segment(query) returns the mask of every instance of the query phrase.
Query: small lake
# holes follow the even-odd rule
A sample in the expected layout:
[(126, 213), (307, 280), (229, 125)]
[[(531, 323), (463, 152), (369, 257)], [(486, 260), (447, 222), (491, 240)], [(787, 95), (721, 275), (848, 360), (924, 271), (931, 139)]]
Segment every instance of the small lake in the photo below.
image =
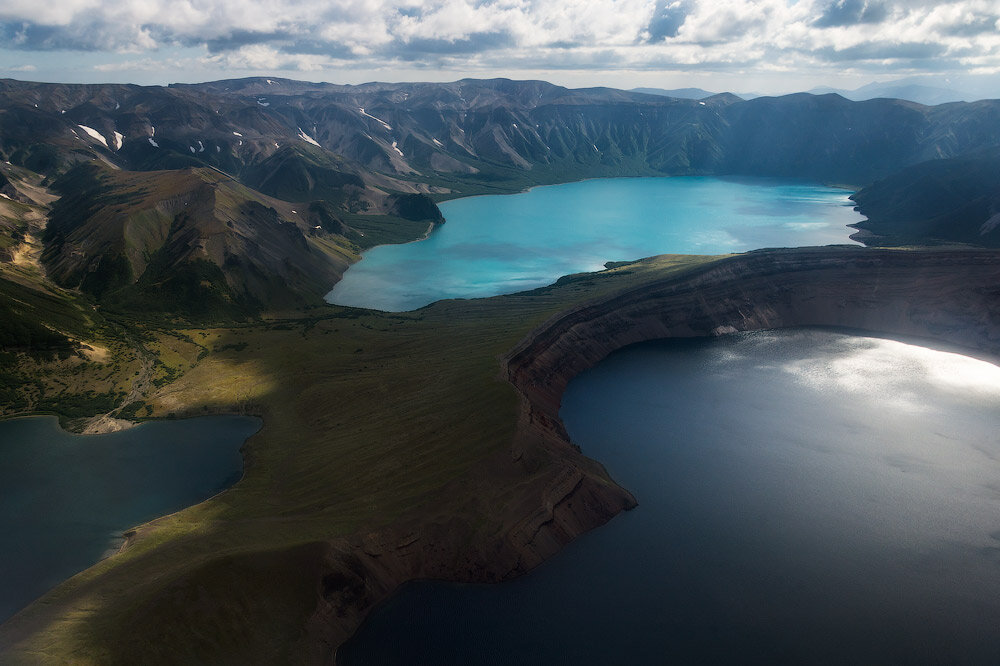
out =
[(1000, 650), (1000, 367), (972, 358), (895, 341), (814, 329), (743, 334), (713, 340), (663, 341), (626, 348), (572, 381), (560, 412), (573, 440), (637, 496), (639, 506), (570, 544), (562, 553), (521, 579), (499, 585), (410, 584), (376, 612), (341, 652), (341, 664), (555, 664), (996, 663)]
[(636, 259), (662, 253), (719, 254), (763, 248), (852, 243), (847, 225), (861, 220), (847, 191), (803, 182), (705, 177), (599, 179), (537, 188), (521, 194), (472, 197), (449, 201), (439, 205), (447, 221), (421, 242), (376, 247), (366, 252), (362, 261), (350, 267), (326, 298), (330, 303), (392, 311), (412, 310), (444, 298), (475, 298), (515, 292), (550, 284), (563, 275), (602, 269), (605, 262)]
[(242, 476), (243, 464), (240, 447), (260, 427), (259, 419), (241, 416), (209, 416), (182, 420), (148, 422), (128, 430), (102, 435), (74, 435), (61, 429), (55, 417), (33, 417), (0, 422), (0, 623), (54, 586), (86, 568), (119, 545), (124, 530), (199, 502), (230, 486)]

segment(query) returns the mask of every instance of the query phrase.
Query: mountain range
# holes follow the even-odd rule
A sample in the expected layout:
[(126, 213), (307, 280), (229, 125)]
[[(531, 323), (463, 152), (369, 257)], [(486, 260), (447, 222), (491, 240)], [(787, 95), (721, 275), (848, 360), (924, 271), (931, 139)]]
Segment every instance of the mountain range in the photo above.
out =
[[(924, 193), (944, 181), (927, 182), (917, 164), (993, 183), (996, 172), (983, 160), (951, 162), (1000, 143), (1000, 100), (927, 106), (896, 99), (849, 100), (837, 94), (800, 94), (744, 100), (728, 93), (698, 98), (703, 91), (673, 91), (691, 98), (603, 88), (569, 89), (540, 81), (464, 80), (451, 83), (375, 83), (353, 86), (256, 77), (196, 84), (163, 86), (50, 84), (0, 80), (0, 191), (9, 201), (26, 200), (30, 187), (42, 187), (52, 204), (41, 259), (58, 284), (81, 289), (106, 305), (184, 310), (183, 304), (201, 303), (200, 311), (242, 312), (316, 302), (367, 246), (415, 239), (443, 221), (435, 202), (461, 195), (518, 191), (532, 185), (606, 176), (705, 175), (804, 178), (858, 188), (892, 176), (891, 187), (901, 191), (918, 181)], [(992, 200), (969, 209), (946, 187), (938, 202), (964, 214), (937, 214), (950, 231), (935, 225), (920, 227), (934, 239), (997, 244), (994, 233), (977, 233), (998, 212)], [(896, 237), (920, 241), (920, 234), (880, 236), (876, 214), (862, 238), (881, 245)], [(889, 185), (858, 195), (861, 212), (879, 210), (878, 197)], [(24, 228), (6, 222), (7, 247)], [(38, 174), (19, 182), (18, 173)]]
[[(852, 90), (827, 86), (821, 86), (810, 89), (807, 93), (817, 95), (836, 94), (853, 101), (863, 101), (882, 98), (903, 100), (930, 106), (956, 102), (970, 102), (984, 98), (975, 94), (937, 85), (930, 85), (919, 80), (903, 79), (894, 81), (874, 82)], [(651, 87), (633, 88), (631, 92), (659, 95), (670, 97), (700, 100), (717, 94), (698, 88), (666, 89)], [(747, 92), (736, 92), (737, 97), (747, 100), (765, 96), (759, 93)]]
[(969, 102), (979, 98), (975, 95), (954, 89), (903, 80), (868, 84), (855, 89), (850, 90), (827, 87), (818, 87), (808, 91), (813, 94), (824, 94), (835, 93), (854, 101), (861, 101), (880, 98), (902, 99), (926, 105), (936, 105), (957, 102)]
[(714, 96), (716, 93), (710, 92), (703, 89), (694, 87), (690, 88), (669, 89), (641, 87), (632, 89), (631, 92), (655, 95), (685, 99), (692, 99), (699, 100)]

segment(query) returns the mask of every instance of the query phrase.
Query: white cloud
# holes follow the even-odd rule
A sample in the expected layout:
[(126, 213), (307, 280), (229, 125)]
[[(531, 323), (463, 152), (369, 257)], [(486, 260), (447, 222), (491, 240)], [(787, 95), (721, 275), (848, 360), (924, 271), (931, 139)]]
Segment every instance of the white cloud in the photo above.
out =
[(233, 70), (274, 70), (311, 71), (334, 67), (390, 68), (399, 63), (460, 70), (520, 68), (539, 69), (627, 69), (646, 70), (697, 67), (704, 71), (750, 71), (796, 72), (806, 68), (846, 71), (918, 73), (933, 59), (936, 69), (974, 68), (981, 72), (1000, 71), (1000, 6), (996, 0), (700, 0), (296, 0), (58, 0), (40, 4), (31, 0), (7, 0), (0, 8), (0, 34), (12, 49), (27, 50), (73, 49), (141, 54), (155, 61), (163, 49), (201, 46), (211, 52), (203, 66)]

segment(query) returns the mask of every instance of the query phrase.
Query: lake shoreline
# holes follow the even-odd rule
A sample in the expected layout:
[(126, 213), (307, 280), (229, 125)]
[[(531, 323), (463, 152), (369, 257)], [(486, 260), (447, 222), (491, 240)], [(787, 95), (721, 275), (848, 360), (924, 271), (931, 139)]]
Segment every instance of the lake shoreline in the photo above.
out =
[[(123, 504), (134, 504), (148, 509), (157, 503), (170, 505), (152, 515), (127, 514), (140, 519), (136, 521), (107, 519), (113, 513), (115, 506), (105, 506), (92, 532), (73, 532), (67, 536), (77, 548), (85, 547), (98, 555), (87, 564), (81, 560), (73, 566), (71, 574), (62, 559), (54, 559), (58, 564), (57, 573), (65, 577), (53, 583), (51, 589), (111, 557), (127, 550), (133, 540), (149, 526), (228, 492), (246, 475), (247, 461), (243, 451), (250, 438), (260, 432), (263, 426), (263, 419), (237, 414), (218, 414), (193, 416), (186, 419), (149, 419), (134, 425), (140, 428), (146, 426), (160, 430), (176, 425), (189, 432), (197, 420), (212, 428), (212, 437), (223, 437), (229, 433), (216, 431), (221, 425), (220, 418), (252, 419), (255, 429), (240, 439), (237, 454), (240, 460), (239, 469), (218, 469), (219, 461), (189, 447), (167, 433), (159, 432), (153, 438), (152, 449), (141, 451), (146, 440), (122, 441), (121, 435), (135, 440), (138, 436), (132, 428), (101, 433), (72, 431), (64, 428), (57, 414), (15, 416), (0, 422), (0, 426), (17, 422), (27, 426), (27, 440), (11, 442), (4, 453), (9, 455), (16, 449), (26, 447), (41, 447), (29, 461), (32, 465), (31, 474), (38, 475), (37, 466), (46, 471), (46, 465), (76, 456), (94, 455), (119, 477), (111, 480), (116, 488), (93, 493), (101, 497), (124, 497)], [(209, 495), (193, 491), (186, 485), (187, 478), (167, 489), (155, 484), (140, 489), (135, 482), (135, 474), (142, 475), (134, 460), (154, 459), (166, 455), (165, 467), (186, 470), (192, 474), (201, 472), (200, 465), (191, 471), (187, 458), (201, 456), (201, 463), (209, 467), (211, 474), (224, 473), (226, 478), (210, 482), (218, 488)], [(57, 515), (33, 515), (30, 525), (45, 524), (66, 514), (73, 516), (79, 503), (54, 491), (46, 496), (45, 506), (64, 507)], [(215, 439), (203, 442), (204, 446), (229, 451), (233, 442), (219, 448)], [(32, 421), (41, 427), (37, 442), (31, 439)], [(28, 523), (5, 526), (7, 532), (23, 530)], [(206, 435), (196, 430), (183, 435), (203, 440)], [(53, 554), (45, 551), (35, 553), (38, 562)], [(75, 519), (85, 526), (94, 521), (85, 516)], [(51, 580), (55, 572), (42, 568), (46, 580)], [(31, 601), (13, 613), (9, 620), (36, 601)], [(108, 532), (105, 523), (121, 524)], [(5, 473), (15, 473), (16, 469), (7, 468)], [(21, 584), (30, 583), (31, 579), (21, 579)], [(48, 484), (64, 485), (49, 479)], [(15, 559), (11, 566), (22, 565)], [(226, 427), (240, 427), (235, 422)], [(115, 441), (107, 439), (108, 435), (116, 437)], [(52, 427), (54, 438), (47, 432)], [(175, 460), (169, 458), (178, 455), (182, 456)]]
[[(992, 511), (958, 497), (968, 494), (990, 501), (982, 481), (1000, 479), (990, 415), (959, 401), (959, 375), (977, 387), (966, 400), (988, 390), (994, 408), (1000, 405), (1000, 366), (912, 344), (843, 329), (803, 328), (651, 341), (623, 348), (572, 380), (563, 396), (560, 417), (585, 456), (602, 461), (613, 478), (640, 498), (640, 510), (616, 519), (576, 542), (549, 564), (504, 587), (425, 582), (405, 589), (373, 613), (343, 650), (343, 664), (438, 662), (486, 663), (498, 647), (528, 663), (654, 663), (665, 648), (681, 663), (712, 650), (729, 655), (719, 663), (737, 662), (761, 643), (743, 644), (743, 638), (756, 637), (802, 661), (803, 644), (823, 655), (868, 655), (875, 645), (833, 616), (823, 623), (825, 605), (849, 604), (868, 624), (886, 615), (886, 644), (907, 655), (909, 641), (888, 629), (890, 621), (934, 613), (927, 605), (938, 577), (922, 578), (907, 553), (933, 557), (965, 584), (977, 579), (995, 593), (1000, 587), (976, 556), (946, 556), (931, 545), (942, 524), (973, 551), (984, 535), (971, 525), (989, 524)], [(902, 570), (913, 576), (911, 606), (861, 599), (882, 580), (902, 581)], [(941, 589), (953, 603), (954, 614), (983, 635), (991, 635), (967, 604)], [(943, 385), (922, 374), (933, 366), (960, 374)], [(820, 646), (827, 627), (843, 633), (847, 647)], [(934, 429), (944, 413), (957, 419), (944, 442)], [(890, 544), (901, 551), (891, 558), (878, 558), (889, 534), (903, 533)], [(980, 596), (987, 619), (1000, 611), (991, 593)], [(866, 370), (898, 359), (899, 374)], [(961, 629), (941, 615), (942, 639)], [(964, 464), (964, 484), (950, 470), (959, 460)], [(907, 455), (922, 462), (898, 468), (898, 457)], [(719, 635), (701, 636), (699, 627), (720, 626)], [(913, 400), (947, 410), (912, 410)], [(881, 519), (874, 529), (865, 510), (872, 506)], [(629, 619), (618, 613), (618, 601), (628, 599)], [(856, 554), (865, 553), (871, 566), (857, 566)], [(803, 417), (798, 425), (789, 418), (800, 410)], [(881, 415), (878, 424), (870, 423), (872, 410)], [(764, 618), (782, 617), (782, 627)], [(900, 486), (913, 492), (900, 499)]]
[(516, 195), (480, 195), (449, 201), (441, 211), (449, 221), (419, 242), (376, 246), (363, 254), (362, 260), (352, 265), (324, 297), (331, 304), (390, 312), (411, 312), (438, 300), (489, 297), (545, 286), (566, 275), (599, 270), (604, 264), (658, 254), (717, 255), (770, 247), (789, 247), (852, 243), (850, 223), (863, 221), (843, 191), (802, 179), (696, 176), (599, 178), (535, 187)]

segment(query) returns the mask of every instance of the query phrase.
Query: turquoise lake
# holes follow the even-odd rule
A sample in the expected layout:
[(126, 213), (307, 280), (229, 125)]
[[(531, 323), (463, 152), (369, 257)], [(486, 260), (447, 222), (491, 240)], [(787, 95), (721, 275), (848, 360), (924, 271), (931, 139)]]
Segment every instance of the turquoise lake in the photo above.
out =
[(607, 261), (631, 260), (662, 253), (719, 254), (763, 248), (853, 243), (847, 225), (861, 220), (847, 191), (803, 182), (705, 177), (599, 179), (537, 188), (521, 194), (472, 197), (449, 201), (439, 205), (447, 221), (424, 240), (408, 244), (380, 246), (365, 252), (363, 261), (352, 266), (326, 297), (330, 303), (392, 311), (412, 310), (444, 298), (476, 298), (525, 290), (550, 284), (563, 275), (601, 269)]
[(243, 475), (242, 444), (261, 427), (259, 419), (241, 416), (210, 416), (191, 419), (148, 422), (128, 430), (102, 435), (74, 435), (61, 429), (55, 417), (33, 417), (0, 422), (0, 623), (60, 582), (85, 569), (119, 545), (123, 531), (154, 518), (203, 501), (231, 485)]
[(560, 412), (572, 440), (636, 495), (639, 506), (569, 544), (561, 553), (520, 579), (495, 586), (413, 582), (375, 611), (337, 657), (346, 666), (425, 664), (447, 665), (708, 664), (992, 664), (1000, 652), (1000, 367), (944, 349), (838, 331), (802, 329), (736, 335), (715, 339), (661, 341), (625, 348), (570, 382)]

